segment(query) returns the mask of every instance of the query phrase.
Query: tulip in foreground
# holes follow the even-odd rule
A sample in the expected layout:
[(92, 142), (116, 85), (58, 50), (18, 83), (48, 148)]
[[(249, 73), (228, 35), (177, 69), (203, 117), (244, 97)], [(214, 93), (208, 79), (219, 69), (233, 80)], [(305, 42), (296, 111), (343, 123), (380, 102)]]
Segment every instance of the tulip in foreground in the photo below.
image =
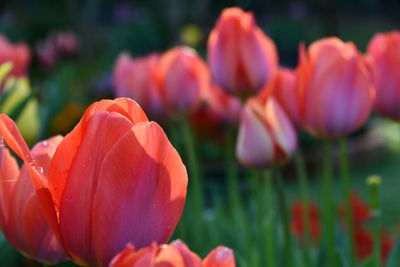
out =
[(142, 58), (132, 58), (126, 53), (122, 53), (118, 58), (114, 66), (113, 81), (113, 86), (114, 92), (117, 97), (128, 97), (134, 100), (148, 113), (155, 116), (161, 115), (162, 109), (159, 89), (155, 78), (155, 74), (159, 57), (156, 53)]
[(106, 266), (114, 255), (123, 249), (128, 242), (139, 248), (148, 246), (153, 242), (166, 243), (171, 236), (181, 215), (186, 197), (187, 175), (185, 167), (160, 126), (154, 122), (149, 122), (144, 112), (133, 100), (122, 98), (113, 100), (104, 100), (93, 104), (87, 109), (80, 122), (60, 143), (50, 163), (48, 181), (40, 171), (40, 162), (35, 162), (13, 121), (4, 114), (0, 115), (0, 133), (9, 147), (23, 160), (28, 168), (43, 210), (54, 232), (61, 242), (68, 256), (79, 265)]
[(200, 103), (203, 98), (206, 91), (210, 85), (209, 71), (205, 63), (198, 55), (195, 50), (188, 47), (176, 47), (171, 49), (161, 56), (157, 69), (158, 82), (160, 87), (161, 95), (164, 104), (170, 114), (188, 113), (194, 110)]
[(202, 261), (198, 255), (193, 252), (181, 241), (178, 240), (168, 245), (157, 245), (154, 243), (150, 246), (137, 250), (132, 245), (128, 245), (122, 252), (115, 256), (108, 267), (154, 267), (158, 266), (181, 267), (235, 267), (235, 261), (233, 251), (225, 247), (220, 246), (209, 253), (206, 258)]
[(251, 98), (246, 103), (242, 111), (239, 129), (238, 139), (236, 149), (236, 153), (239, 160), (244, 165), (256, 168), (263, 168), (286, 163), (294, 153), (297, 146), (297, 138), (295, 129), (287, 116), (276, 100), (272, 98), (268, 98), (265, 104), (260, 100), (256, 98)]
[(213, 79), (222, 87), (227, 91), (242, 96), (252, 95), (261, 89), (272, 77), (277, 67), (278, 57), (275, 45), (271, 39), (266, 36), (256, 24), (253, 14), (236, 7), (225, 9), (222, 13), (210, 35), (208, 41), (208, 59)]
[[(20, 170), (15, 158), (10, 153), (3, 143), (0, 149), (0, 225), (3, 232), (8, 241), (19, 251), (26, 256), (42, 262), (51, 263), (55, 263), (66, 259), (66, 255), (61, 245), (52, 232), (43, 212), (34, 187), (31, 180), (27, 166), (23, 166)], [(35, 161), (42, 166), (44, 175), (47, 176), (49, 165), (55, 151), (62, 139), (61, 135), (38, 143), (31, 152)]]
[(376, 98), (375, 107), (378, 112), (385, 116), (397, 121), (400, 121), (400, 77), (399, 73), (400, 65), (400, 31), (393, 31), (388, 33), (380, 33), (375, 35), (369, 43), (367, 53), (367, 58), (370, 64), (370, 68), (374, 79), (376, 90)]
[(309, 133), (320, 138), (331, 139), (342, 137), (351, 133), (361, 127), (368, 117), (374, 102), (375, 93), (371, 77), (364, 59), (359, 53), (353, 43), (345, 43), (338, 39), (333, 37), (319, 40), (315, 42), (305, 51), (303, 45), (300, 50), (300, 63), (297, 69), (296, 82), (297, 80), (297, 97), (299, 107), (301, 124)]

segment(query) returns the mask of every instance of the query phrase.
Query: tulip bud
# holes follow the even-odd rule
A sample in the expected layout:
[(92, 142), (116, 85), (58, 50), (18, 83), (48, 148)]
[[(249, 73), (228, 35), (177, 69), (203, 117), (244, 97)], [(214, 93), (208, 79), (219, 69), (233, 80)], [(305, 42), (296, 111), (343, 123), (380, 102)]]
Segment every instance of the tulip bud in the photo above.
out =
[(124, 248), (127, 243), (132, 243), (137, 249), (148, 246), (153, 242), (166, 243), (171, 236), (181, 215), (186, 197), (187, 173), (181, 159), (158, 124), (154, 122), (149, 122), (146, 115), (135, 101), (125, 98), (118, 98), (114, 100), (105, 100), (92, 104), (86, 111), (78, 125), (61, 141), (50, 163), (48, 179), (39, 171), (42, 167), (39, 162), (34, 161), (28, 148), (13, 121), (4, 114), (0, 114), (0, 134), (9, 147), (23, 160), (28, 168), (42, 208), (45, 212), (47, 220), (55, 233), (60, 239), (65, 250), (72, 260), (81, 265), (98, 266), (107, 266), (112, 257)]
[(296, 132), (290, 121), (278, 103), (272, 98), (268, 98), (264, 105), (261, 100), (254, 98), (250, 98), (246, 103), (242, 111), (239, 129), (238, 139), (236, 149), (236, 153), (239, 160), (243, 165), (256, 168), (263, 168), (286, 163), (293, 154), (297, 145), (297, 139)]
[(234, 96), (230, 95), (225, 92), (218, 86), (214, 85), (208, 92), (206, 95), (205, 102), (206, 107), (209, 111), (211, 116), (215, 117), (215, 120), (220, 122), (221, 124), (228, 125), (237, 125), (239, 120), (240, 112), (242, 105), (240, 99)]
[[(12, 62), (12, 68), (8, 75), (6, 76), (11, 77), (21, 77), (27, 75), (28, 68), (30, 61), (30, 51), (27, 45), (21, 43), (13, 44), (8, 41), (6, 37), (0, 34), (0, 65), (7, 62)], [(0, 91), (2, 90), (0, 87)]]
[(150, 267), (154, 267), (163, 265), (173, 267), (235, 267), (235, 261), (232, 250), (225, 247), (220, 246), (210, 252), (208, 256), (203, 261), (194, 253), (181, 241), (177, 240), (170, 244), (160, 245), (154, 243), (150, 246), (137, 250), (131, 245), (129, 243), (125, 249), (114, 257), (108, 267), (139, 267), (143, 266)]
[(260, 94), (260, 98), (266, 100), (271, 94), (284, 110), (291, 120), (296, 126), (299, 125), (299, 112), (298, 105), (296, 97), (296, 86), (295, 73), (291, 70), (283, 67), (278, 70), (269, 84), (262, 90)]
[(208, 41), (208, 60), (213, 78), (218, 84), (228, 91), (241, 96), (247, 96), (255, 93), (264, 87), (273, 75), (277, 67), (278, 57), (276, 47), (272, 40), (268, 38), (256, 24), (255, 20), (252, 13), (243, 11), (242, 9), (234, 7), (225, 9), (222, 13), (210, 35)]
[(209, 73), (206, 65), (193, 49), (186, 47), (176, 47), (166, 52), (160, 59), (158, 67), (158, 80), (160, 87), (162, 98), (167, 108), (172, 114), (181, 113), (187, 113), (193, 111), (198, 105), (203, 97), (205, 92), (210, 85)]
[(365, 60), (358, 52), (353, 43), (345, 43), (338, 39), (333, 37), (323, 39), (313, 43), (306, 52), (302, 46), (300, 50), (300, 63), (297, 69), (297, 93), (301, 124), (306, 131), (313, 135), (321, 138), (332, 139), (341, 137), (349, 134), (358, 129), (367, 120), (374, 102), (375, 93), (371, 78)]
[(388, 33), (380, 33), (375, 35), (369, 43), (367, 51), (367, 57), (376, 89), (376, 94), (375, 109), (383, 115), (400, 122), (400, 77), (399, 73), (400, 65), (400, 31), (393, 31)]
[(127, 53), (121, 53), (116, 62), (114, 67), (113, 82), (115, 95), (118, 97), (128, 97), (134, 100), (147, 112), (153, 116), (157, 117), (160, 116), (163, 109), (161, 105), (160, 92), (155, 79), (155, 73), (159, 57), (156, 53), (142, 58), (132, 59)]
[[(24, 165), (20, 171), (15, 159), (3, 145), (0, 150), (0, 225), (7, 240), (19, 251), (26, 256), (42, 262), (51, 263), (55, 263), (66, 259), (66, 256), (61, 245), (52, 232), (43, 212), (34, 187), (31, 180), (28, 168)], [(58, 136), (36, 144), (32, 151), (32, 156), (41, 166), (43, 174), (47, 176), (49, 165), (55, 151), (62, 138)]]

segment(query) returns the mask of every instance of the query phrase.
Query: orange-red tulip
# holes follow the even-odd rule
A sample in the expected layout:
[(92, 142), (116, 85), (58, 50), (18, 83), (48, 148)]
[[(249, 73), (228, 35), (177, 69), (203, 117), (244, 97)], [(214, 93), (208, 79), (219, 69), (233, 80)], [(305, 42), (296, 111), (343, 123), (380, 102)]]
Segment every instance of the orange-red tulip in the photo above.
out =
[(252, 98), (246, 102), (241, 114), (238, 138), (236, 149), (237, 157), (241, 163), (247, 166), (258, 168), (263, 168), (286, 163), (293, 154), (297, 146), (297, 138), (295, 129), (287, 116), (275, 99), (269, 97), (264, 104), (260, 99)]
[(208, 41), (208, 60), (213, 78), (220, 85), (226, 90), (234, 93), (238, 95), (245, 96), (253, 94), (260, 90), (270, 79), (273, 75), (277, 67), (278, 57), (275, 45), (271, 39), (267, 37), (257, 25), (252, 13), (246, 12), (239, 8), (235, 7), (225, 9), (222, 13), (210, 35)]
[(12, 62), (13, 66), (9, 74), (7, 75), (17, 77), (26, 76), (27, 74), (28, 67), (31, 58), (30, 51), (27, 45), (20, 43), (14, 44), (10, 43), (6, 37), (0, 34), (0, 64), (8, 62)]
[(399, 73), (400, 65), (400, 31), (391, 31), (393, 32), (376, 34), (369, 43), (367, 53), (367, 58), (370, 64), (370, 68), (373, 76), (376, 89), (376, 98), (375, 107), (378, 112), (385, 116), (397, 121), (400, 121), (400, 71)]
[(163, 109), (161, 102), (159, 89), (155, 77), (155, 72), (157, 68), (157, 64), (159, 59), (159, 55), (155, 54), (140, 58), (131, 58), (129, 54), (125, 53), (121, 53), (116, 62), (114, 67), (113, 80), (113, 87), (116, 97), (127, 97), (131, 98), (140, 104), (143, 109), (148, 113), (155, 116), (159, 116)]
[(359, 53), (353, 43), (345, 43), (338, 39), (333, 37), (319, 40), (315, 42), (305, 51), (303, 46), (301, 46), (300, 63), (297, 70), (297, 94), (300, 113), (299, 113), (302, 126), (310, 133), (315, 136), (322, 138), (338, 138), (351, 133), (356, 130), (367, 120), (374, 102), (375, 93), (371, 77), (364, 59)]
[(266, 99), (272, 95), (282, 107), (293, 123), (297, 126), (299, 125), (299, 112), (297, 100), (296, 95), (296, 79), (294, 71), (286, 68), (282, 67), (276, 73), (270, 83), (261, 91), (260, 96), (261, 99)]
[(235, 267), (235, 259), (232, 250), (221, 246), (213, 250), (203, 261), (182, 242), (178, 240), (168, 245), (156, 245), (155, 243), (148, 247), (137, 250), (131, 245), (128, 244), (126, 248), (111, 260), (109, 267), (155, 267), (159, 266), (180, 267)]
[[(37, 196), (26, 165), (20, 170), (16, 160), (3, 145), (0, 148), (0, 225), (3, 232), (8, 241), (19, 251), (26, 256), (42, 262), (55, 263), (66, 259), (66, 255), (62, 247), (51, 230), (49, 225), (41, 209), (41, 205)], [(38, 143), (32, 150), (32, 155), (35, 161), (42, 166), (44, 175), (47, 176), (49, 165), (55, 151), (62, 139), (61, 135)]]
[(158, 80), (161, 92), (161, 95), (165, 105), (169, 112), (173, 114), (180, 113), (187, 113), (193, 111), (198, 105), (204, 96), (205, 92), (210, 85), (210, 79), (207, 66), (194, 50), (188, 47), (175, 47), (162, 55), (157, 69), (158, 73)]
[(186, 197), (187, 173), (179, 155), (170, 143), (160, 126), (154, 122), (149, 122), (144, 112), (134, 101), (126, 98), (119, 98), (114, 100), (105, 100), (92, 104), (87, 110), (78, 124), (63, 140), (58, 147), (50, 164), (48, 182), (39, 170), (41, 166), (33, 160), (30, 152), (12, 120), (4, 114), (0, 115), (0, 133), (9, 146), (28, 166), (44, 211), (53, 230), (71, 259), (81, 265), (106, 266), (114, 255), (121, 251), (129, 241), (138, 248), (149, 246), (153, 241), (164, 243), (168, 241), (181, 215)]

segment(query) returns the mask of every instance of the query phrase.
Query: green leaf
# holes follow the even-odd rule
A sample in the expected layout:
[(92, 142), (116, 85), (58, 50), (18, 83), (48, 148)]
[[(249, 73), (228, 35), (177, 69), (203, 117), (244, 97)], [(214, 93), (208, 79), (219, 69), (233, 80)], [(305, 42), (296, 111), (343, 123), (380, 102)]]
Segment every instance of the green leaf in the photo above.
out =
[(13, 120), (17, 120), (17, 119), (20, 115), (26, 106), (33, 97), (33, 92), (31, 91), (28, 95), (24, 97), (22, 101), (17, 105), (14, 108), (9, 114), (9, 117), (13, 119)]
[(387, 262), (387, 267), (396, 267), (400, 266), (400, 239), (398, 239), (395, 245), (392, 249), (389, 255)]
[(6, 63), (0, 65), (0, 83), (3, 82), (3, 81), (6, 76), (11, 70), (13, 66), (14, 65), (10, 62), (6, 62)]

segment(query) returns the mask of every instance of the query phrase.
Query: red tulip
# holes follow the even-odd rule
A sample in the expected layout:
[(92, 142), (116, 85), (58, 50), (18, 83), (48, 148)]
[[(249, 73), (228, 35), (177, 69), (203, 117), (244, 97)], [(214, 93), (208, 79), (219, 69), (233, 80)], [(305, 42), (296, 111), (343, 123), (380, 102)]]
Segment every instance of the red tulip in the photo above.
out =
[(186, 170), (178, 154), (169, 141), (160, 126), (154, 122), (149, 122), (145, 114), (133, 100), (123, 98), (112, 100), (106, 100), (94, 103), (89, 107), (76, 127), (60, 143), (50, 165), (48, 182), (39, 171), (40, 164), (33, 161), (30, 152), (12, 120), (4, 114), (0, 115), (0, 134), (13, 150), (28, 166), (43, 209), (53, 230), (72, 260), (82, 265), (106, 266), (114, 255), (123, 249), (128, 242), (140, 248), (150, 245), (153, 241), (164, 243), (168, 241), (181, 215), (186, 197), (187, 175)]
[(400, 121), (400, 77), (399, 73), (400, 65), (400, 31), (393, 31), (388, 33), (380, 33), (375, 35), (370, 42), (368, 46), (367, 55), (370, 64), (370, 68), (373, 76), (376, 88), (376, 98), (375, 107), (378, 112), (385, 116), (397, 121)]
[[(42, 262), (54, 263), (67, 259), (62, 247), (51, 230), (41, 209), (41, 205), (37, 196), (26, 165), (20, 170), (15, 159), (4, 146), (0, 147), (0, 225), (7, 240), (18, 250), (26, 256)], [(55, 151), (62, 139), (61, 135), (39, 143), (32, 150), (33, 159), (42, 166), (44, 175), (47, 176), (49, 165)]]
[[(372, 254), (373, 250), (373, 239), (372, 234), (368, 231), (361, 228), (356, 228), (354, 233), (355, 237), (355, 245), (356, 255), (358, 259), (362, 260), (368, 258)], [(381, 251), (382, 261), (385, 262), (394, 243), (391, 237), (385, 233), (381, 233)]]
[(351, 133), (359, 128), (367, 119), (370, 113), (374, 100), (375, 93), (371, 78), (365, 60), (359, 54), (353, 43), (345, 43), (336, 38), (325, 38), (313, 43), (309, 48), (307, 52), (301, 47), (300, 63), (297, 70), (297, 94), (300, 113), (300, 119), (303, 127), (310, 133), (315, 136), (322, 138), (338, 138)]
[[(365, 203), (364, 202), (359, 196), (353, 193), (351, 195), (351, 206), (353, 222), (356, 227), (360, 227), (363, 223), (368, 222), (371, 220), (371, 211), (369, 205)], [(343, 215), (345, 214), (345, 209), (344, 205), (343, 205), (339, 207), (340, 214)]]
[(126, 53), (121, 53), (116, 62), (114, 67), (113, 82), (115, 95), (118, 97), (128, 97), (138, 102), (144, 110), (152, 115), (157, 116), (161, 115), (162, 109), (159, 89), (155, 79), (155, 73), (159, 57), (156, 53), (142, 58), (133, 59)]
[(182, 113), (187, 113), (193, 111), (198, 105), (204, 96), (204, 94), (210, 85), (210, 79), (208, 69), (206, 65), (193, 49), (186, 47), (175, 47), (161, 56), (158, 68), (158, 80), (161, 92), (161, 95), (166, 107), (171, 114)]
[(22, 43), (13, 44), (8, 41), (6, 37), (0, 34), (0, 65), (7, 62), (11, 62), (13, 65), (12, 69), (8, 75), (8, 76), (12, 76), (19, 77), (27, 75), (28, 67), (31, 59), (30, 52), (28, 46)]
[(296, 80), (295, 74), (292, 70), (282, 67), (276, 73), (270, 83), (261, 91), (260, 96), (263, 99), (265, 99), (272, 95), (282, 107), (293, 123), (297, 126), (299, 125), (299, 110), (297, 101), (296, 96)]
[(242, 111), (237, 144), (236, 149), (236, 153), (239, 160), (244, 165), (257, 168), (263, 168), (275, 165), (286, 163), (293, 154), (297, 146), (297, 138), (295, 130), (287, 116), (283, 110), (273, 98), (269, 98), (264, 105), (259, 99), (251, 98), (246, 103)]
[[(304, 203), (298, 201), (293, 204), (292, 209), (292, 217), (291, 228), (294, 233), (298, 239), (303, 240), (305, 233), (305, 226), (303, 222), (303, 210), (305, 207)], [(308, 213), (310, 225), (310, 234), (311, 238), (314, 242), (318, 242), (320, 238), (321, 232), (321, 226), (319, 209), (315, 203), (310, 203), (308, 209)]]
[(178, 240), (168, 245), (157, 245), (154, 243), (150, 246), (137, 250), (131, 245), (128, 244), (125, 249), (114, 257), (110, 263), (109, 267), (155, 267), (159, 266), (180, 267), (235, 267), (235, 261), (232, 250), (224, 247), (218, 247), (211, 252), (203, 261), (182, 242)]
[(216, 82), (226, 90), (242, 96), (246, 96), (251, 95), (260, 90), (272, 77), (277, 67), (278, 57), (276, 48), (272, 40), (268, 38), (256, 24), (253, 14), (249, 12), (244, 12), (241, 8), (234, 7), (225, 9), (222, 13), (210, 35), (208, 41), (208, 60), (212, 75)]

